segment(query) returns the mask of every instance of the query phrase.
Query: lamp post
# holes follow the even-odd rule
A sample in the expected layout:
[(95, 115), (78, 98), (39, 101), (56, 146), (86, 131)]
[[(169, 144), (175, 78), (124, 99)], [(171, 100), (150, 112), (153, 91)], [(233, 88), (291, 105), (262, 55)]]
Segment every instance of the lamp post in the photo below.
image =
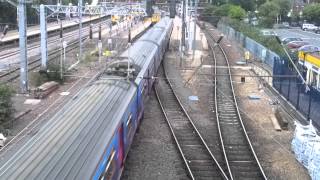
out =
[(129, 82), (130, 74), (130, 53), (131, 43), (128, 43), (128, 58), (127, 67), (128, 65), (127, 70), (127, 79)]
[(282, 42), (278, 36), (276, 36), (276, 39), (281, 46), (284, 51), (286, 55), (289, 59), (290, 63), (291, 63), (295, 70), (298, 74), (298, 75), (301, 79), (306, 88), (306, 92), (310, 90), (310, 89), (305, 79), (302, 75), (301, 73), (295, 64), (293, 60), (284, 46)]

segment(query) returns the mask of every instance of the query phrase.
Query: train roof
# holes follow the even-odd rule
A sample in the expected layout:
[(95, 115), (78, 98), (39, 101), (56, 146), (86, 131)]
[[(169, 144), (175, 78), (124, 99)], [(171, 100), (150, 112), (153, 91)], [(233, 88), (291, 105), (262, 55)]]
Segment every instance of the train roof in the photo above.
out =
[(0, 168), (0, 179), (90, 179), (105, 150), (123, 114), (131, 99), (130, 92), (134, 93), (135, 86), (132, 83), (125, 80), (99, 79), (92, 82), (84, 88), (75, 96), (38, 131), (36, 135), (31, 138), (7, 163)]
[(167, 33), (170, 27), (171, 26), (167, 26), (173, 21), (169, 18), (167, 17), (164, 17), (133, 44), (130, 48), (130, 50), (127, 49), (124, 53), (121, 54), (121, 57), (128, 57), (128, 53), (129, 53), (130, 59), (137, 65), (141, 67), (141, 70), (145, 64), (149, 64), (146, 62), (151, 59), (150, 55), (153, 55), (153, 52), (156, 51), (157, 47), (160, 46), (161, 42), (164, 38), (164, 37)]

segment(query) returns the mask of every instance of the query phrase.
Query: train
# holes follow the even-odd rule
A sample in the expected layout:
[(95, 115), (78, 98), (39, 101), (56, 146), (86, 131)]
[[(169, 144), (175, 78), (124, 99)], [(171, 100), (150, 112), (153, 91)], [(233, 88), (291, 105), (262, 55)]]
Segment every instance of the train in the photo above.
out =
[(114, 25), (122, 21), (123, 21), (123, 17), (125, 16), (116, 15), (112, 15), (111, 17), (111, 21), (113, 25)]
[[(0, 169), (0, 179), (12, 180), (17, 179), (88, 179), (101, 180), (105, 179), (112, 180), (120, 179), (124, 167), (124, 163), (135, 133), (143, 116), (145, 104), (155, 81), (154, 77), (160, 65), (167, 47), (168, 47), (173, 26), (172, 19), (165, 17), (151, 28), (115, 60), (108, 63), (106, 69), (87, 84), (54, 115), (22, 146), (15, 153)], [(128, 77), (128, 70), (130, 73)]]
[(300, 51), (298, 52), (299, 64), (300, 66), (303, 70), (306, 81), (309, 85), (313, 87), (317, 90), (320, 91), (320, 53), (318, 52), (312, 52), (310, 53), (302, 51)]
[[(111, 21), (113, 25), (114, 25), (121, 22), (126, 20), (130, 20), (134, 19), (134, 16), (124, 16), (116, 15), (112, 15), (111, 17)], [(159, 22), (161, 18), (161, 13), (159, 12), (160, 13), (155, 13), (150, 17), (144, 17), (144, 21), (149, 21), (153, 24), (155, 24)]]

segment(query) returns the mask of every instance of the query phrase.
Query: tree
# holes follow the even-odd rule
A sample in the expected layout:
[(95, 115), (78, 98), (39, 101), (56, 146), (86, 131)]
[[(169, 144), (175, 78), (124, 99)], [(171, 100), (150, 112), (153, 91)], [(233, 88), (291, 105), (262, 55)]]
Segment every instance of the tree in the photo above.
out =
[(283, 20), (287, 18), (288, 12), (289, 12), (291, 8), (291, 4), (290, 0), (275, 0), (275, 2), (279, 8), (279, 14), (280, 20)]
[(239, 6), (234, 5), (230, 4), (224, 4), (222, 5), (217, 7), (215, 6), (209, 6), (204, 10), (205, 14), (207, 14), (211, 16), (225, 17), (228, 16), (234, 19), (236, 19), (240, 20), (244, 18), (246, 14), (246, 11), (242, 8)]
[(228, 13), (229, 13), (229, 17), (233, 18), (234, 19), (242, 20), (246, 15), (246, 11), (242, 8), (239, 6), (231, 6)]
[(218, 6), (222, 5), (226, 3), (226, 0), (214, 0), (213, 2), (212, 0), (212, 5), (214, 5)]
[(263, 26), (271, 28), (272, 26), (276, 21), (278, 15), (280, 11), (280, 9), (278, 5), (273, 1), (268, 1), (260, 6), (259, 9), (260, 24), (264, 25)]
[(256, 4), (255, 0), (230, 0), (231, 3), (235, 5), (239, 5), (240, 6), (247, 11), (253, 11), (255, 8), (255, 4)]
[(208, 5), (210, 6), (206, 6), (204, 10), (204, 13), (202, 13), (206, 15), (204, 16), (214, 16), (214, 12), (216, 11), (217, 7), (213, 5)]
[(314, 23), (318, 25), (320, 24), (320, 3), (313, 3), (315, 4), (310, 4), (305, 7), (303, 11), (303, 17), (308, 21)]
[(224, 4), (220, 6), (214, 11), (214, 14), (217, 16), (227, 16), (229, 15), (229, 11), (232, 5), (228, 4)]

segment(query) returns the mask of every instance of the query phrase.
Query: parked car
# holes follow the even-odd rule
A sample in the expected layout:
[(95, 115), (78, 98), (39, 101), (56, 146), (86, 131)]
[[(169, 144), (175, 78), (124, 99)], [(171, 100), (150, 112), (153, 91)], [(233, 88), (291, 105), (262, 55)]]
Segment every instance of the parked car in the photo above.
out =
[(301, 47), (310, 44), (308, 42), (304, 41), (292, 41), (286, 44), (289, 49), (294, 50), (295, 50)]
[(281, 40), (283, 44), (286, 44), (292, 41), (304, 41), (300, 38), (292, 37), (287, 37), (285, 38), (284, 38)]
[(270, 30), (261, 30), (262, 35), (265, 36), (277, 36), (277, 35), (274, 31)]
[(302, 26), (302, 30), (307, 31), (315, 31), (319, 30), (319, 27), (318, 27), (313, 24), (304, 23)]
[(319, 47), (312, 45), (303, 45), (305, 46), (301, 46), (298, 50), (298, 51), (309, 52), (313, 52), (320, 51), (320, 47)]
[(275, 29), (285, 29), (289, 28), (289, 25), (287, 24), (274, 24), (273, 27)]
[(290, 26), (288, 22), (283, 22), (282, 25), (286, 28), (290, 28)]
[(291, 25), (293, 27), (300, 27), (299, 23), (297, 22), (291, 22), (290, 26)]

